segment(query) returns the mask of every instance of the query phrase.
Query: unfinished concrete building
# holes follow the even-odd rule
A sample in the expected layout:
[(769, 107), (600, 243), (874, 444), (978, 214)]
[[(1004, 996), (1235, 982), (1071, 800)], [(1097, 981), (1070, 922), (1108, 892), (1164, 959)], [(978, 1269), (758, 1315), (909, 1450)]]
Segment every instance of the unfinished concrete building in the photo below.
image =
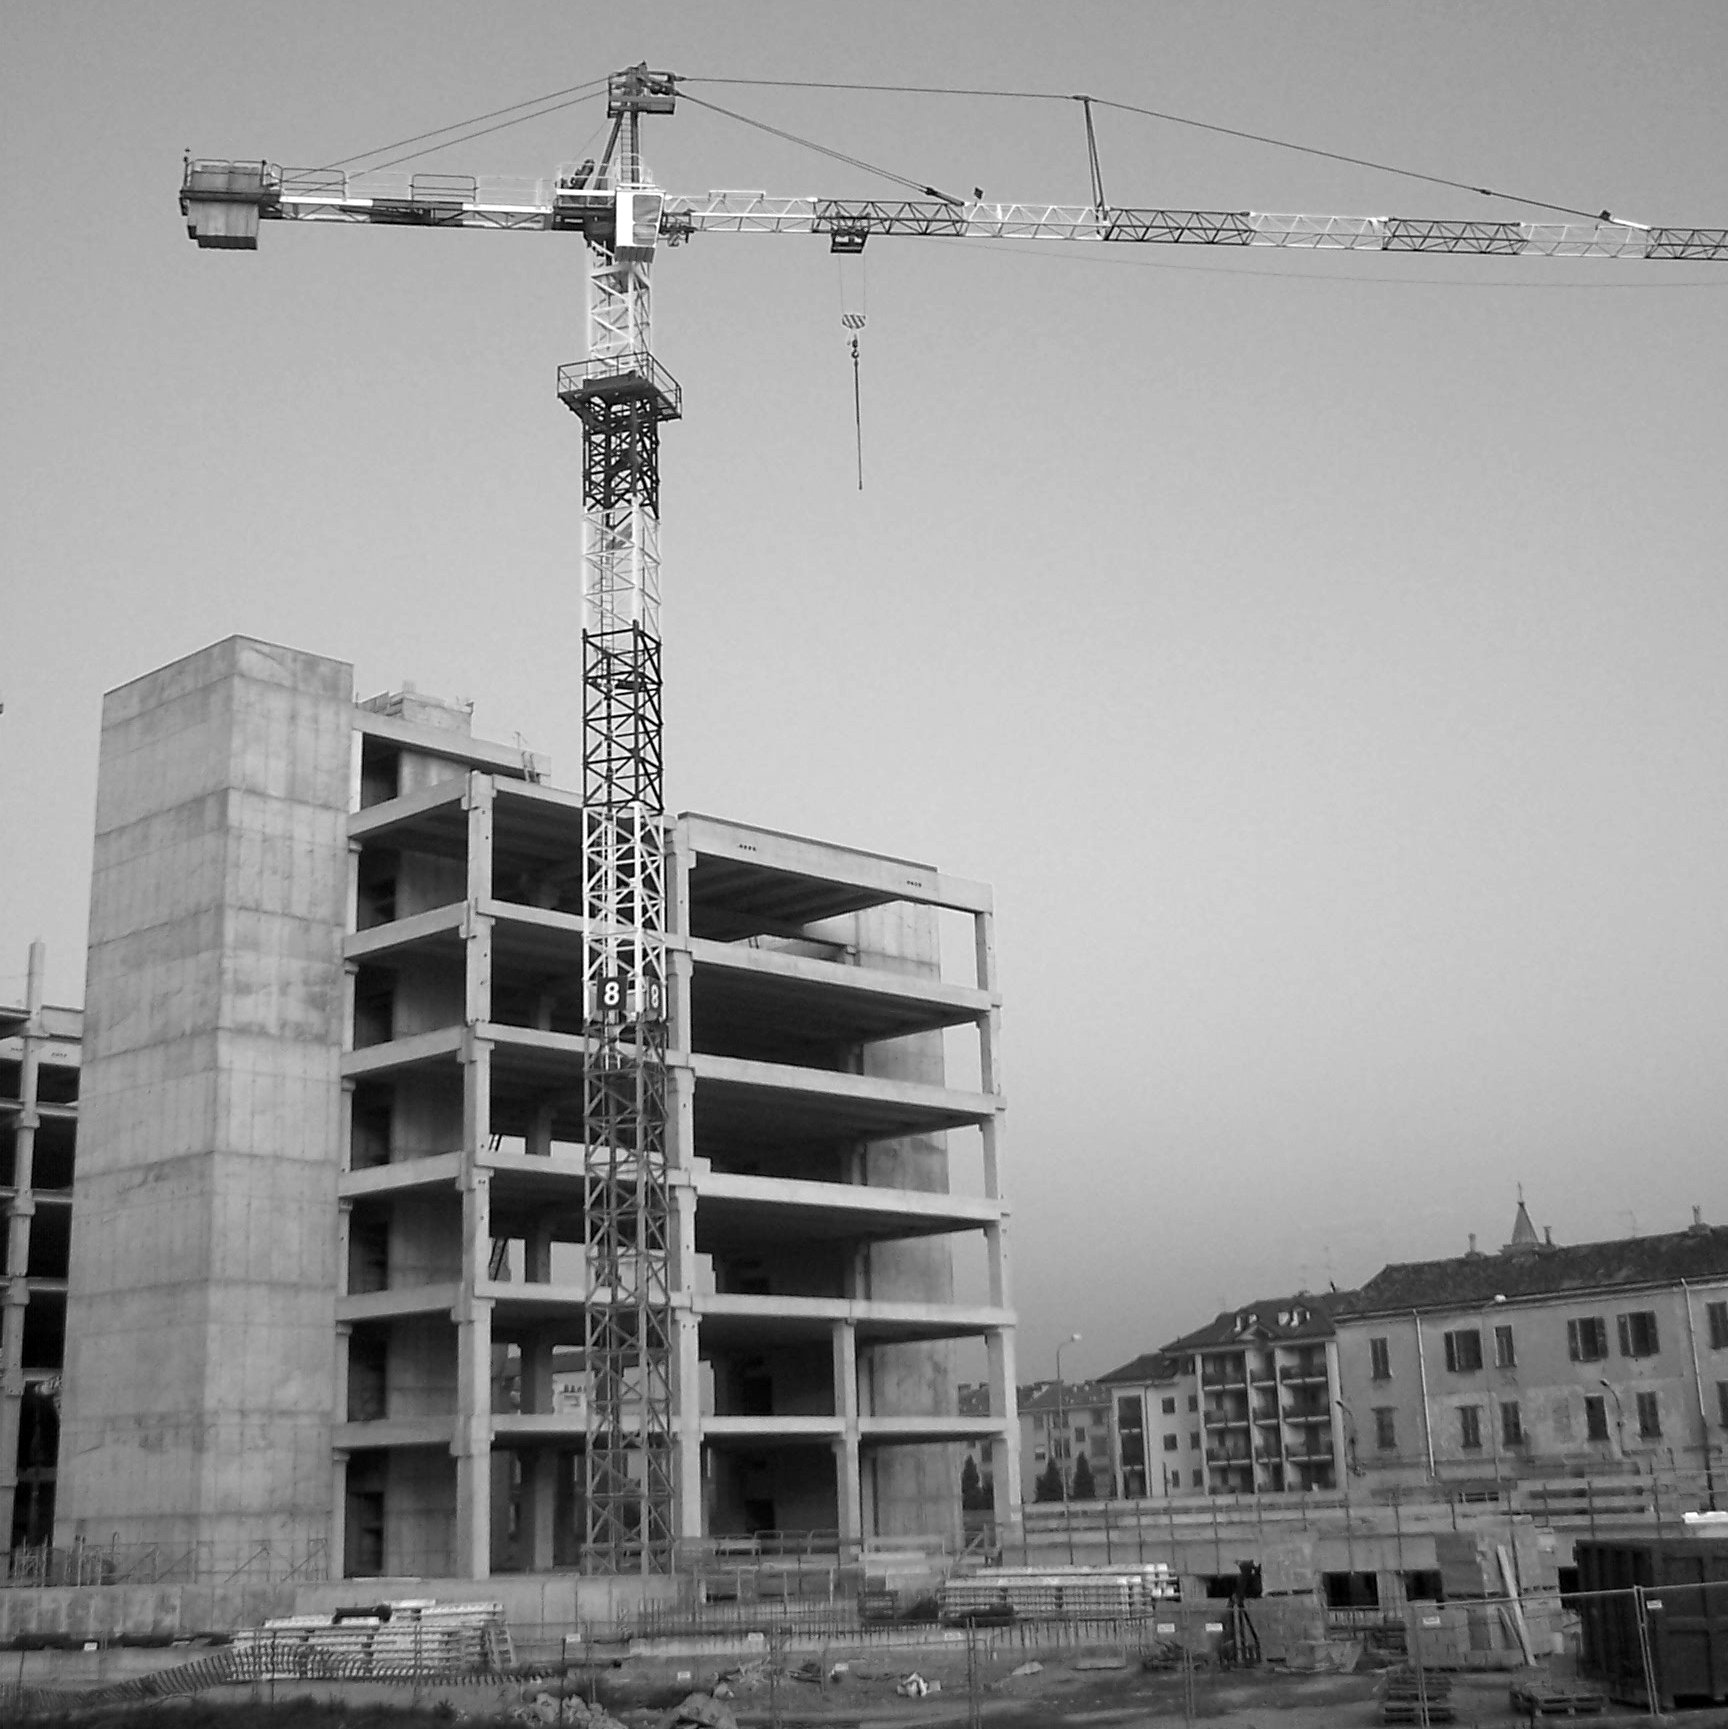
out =
[[(235, 637), (111, 693), (104, 710), (89, 967), (84, 1132), (73, 1235), (60, 1538), (324, 1548), (333, 1573), (481, 1577), (491, 1570), (580, 1567), (586, 1412), (566, 1390), (594, 1274), (584, 1255), (581, 805), (519, 750), (473, 738), (465, 710), (410, 694), (356, 705), (347, 664)], [(920, 865), (690, 814), (667, 820), (676, 1535), (684, 1541), (767, 1529), (831, 1531), (837, 1543), (958, 1530), (959, 1445), (989, 1445), (1005, 1514), (1018, 1476), (1011, 1311), (998, 1154), (997, 996), (989, 891)], [(968, 1338), (988, 1351), (991, 1412), (959, 1416), (949, 1357)], [(981, 1290), (956, 1297), (954, 1243), (980, 1241)], [(965, 930), (964, 954), (940, 953), (943, 926)]]
[(0, 1529), (13, 1549), (48, 1542), (53, 1526), (57, 1474), (58, 1406), (64, 1351), (68, 1255), (78, 1106), (81, 1012), (45, 1003), (45, 945), (31, 944), (26, 974), (0, 985), (0, 1212), (6, 1222), (0, 1244), (0, 1514)]

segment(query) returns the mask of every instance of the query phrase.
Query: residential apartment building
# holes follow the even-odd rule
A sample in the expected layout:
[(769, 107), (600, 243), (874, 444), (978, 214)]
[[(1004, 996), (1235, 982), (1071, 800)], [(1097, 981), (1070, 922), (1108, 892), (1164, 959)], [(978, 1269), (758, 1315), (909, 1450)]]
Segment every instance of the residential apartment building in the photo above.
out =
[(1144, 1354), (1099, 1378), (1109, 1397), (1113, 1470), (1119, 1496), (1126, 1499), (1157, 1498), (1205, 1491), (1207, 1484), (1203, 1423), (1194, 1357), (1160, 1351)]
[(1167, 1354), (1195, 1359), (1205, 1440), (1206, 1486), (1211, 1493), (1251, 1493), (1333, 1489), (1343, 1478), (1344, 1465), (1342, 1430), (1335, 1421), (1340, 1375), (1328, 1299), (1301, 1292), (1294, 1296), (1258, 1301), (1219, 1315), (1209, 1325), (1170, 1343)]
[(1106, 1498), (1114, 1492), (1110, 1422), (1109, 1392), (1096, 1381), (1039, 1381), (1022, 1386), (1016, 1395), (1020, 1423), (1021, 1499), (1028, 1502), (1038, 1498), (1038, 1484), (1053, 1463), (1072, 1496), (1080, 1463), (1084, 1458), (1096, 1498)]
[(45, 947), (34, 943), (18, 990), (0, 987), (0, 1218), (5, 1222), (0, 1247), (0, 1527), (12, 1547), (46, 1542), (52, 1533), (57, 1478), (60, 1386), (64, 1358), (68, 1253), (79, 1093), (82, 1017), (79, 1010), (48, 1005), (44, 999)]
[[(474, 738), (465, 709), (408, 693), (356, 705), (345, 663), (236, 637), (110, 693), (104, 711), (89, 963), (84, 1125), (72, 1235), (59, 1539), (326, 1548), (333, 1571), (483, 1578), (491, 1569), (582, 1566), (580, 1499), (590, 1404), (572, 1384), (594, 1277), (585, 1225), (583, 972), (591, 923), (582, 899), (583, 807), (519, 749)], [(682, 1539), (771, 1528), (837, 1531), (840, 1541), (958, 1530), (960, 1447), (989, 1448), (1004, 1518), (1019, 1478), (999, 1126), (993, 915), (988, 890), (921, 864), (688, 814), (664, 824), (673, 1531)], [(952, 1342), (985, 1343), (991, 1394), (984, 1414), (960, 1414), (948, 1362)], [(951, 1243), (963, 1233), (984, 1239), (987, 1290), (956, 1296)], [(950, 1073), (944, 1047), (962, 1039), (966, 1072)], [(942, 924), (965, 933), (958, 953), (941, 953)]]
[(1390, 1265), (1333, 1306), (1341, 1395), (1349, 1417), (1351, 1455), (1359, 1470), (1381, 1481), (1471, 1483), (1608, 1472), (1721, 1473), (1728, 1456), (1728, 1228), (1707, 1226), (1698, 1216), (1685, 1231), (1565, 1246), (1537, 1233), (1521, 1200), (1509, 1242), (1494, 1255), (1476, 1250), (1451, 1259)]

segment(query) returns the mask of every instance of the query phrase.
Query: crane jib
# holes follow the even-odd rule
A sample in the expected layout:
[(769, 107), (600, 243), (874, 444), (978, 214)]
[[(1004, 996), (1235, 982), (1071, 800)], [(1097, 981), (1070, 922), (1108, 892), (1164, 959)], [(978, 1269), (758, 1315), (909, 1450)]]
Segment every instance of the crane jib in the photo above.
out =
[(1728, 227), (1645, 226), (1628, 222), (1503, 222), (1468, 219), (1296, 214), (929, 200), (837, 200), (740, 190), (678, 195), (647, 186), (575, 185), (556, 179), (519, 179), (396, 173), (348, 176), (339, 171), (282, 169), (267, 163), (195, 159), (187, 163), (180, 199), (191, 237), (204, 247), (252, 249), (262, 219), (574, 232), (608, 245), (623, 234), (632, 250), (648, 251), (657, 239), (675, 244), (698, 233), (803, 233), (827, 236), (839, 250), (854, 250), (869, 236), (1007, 239), (1512, 256), (1728, 261)]

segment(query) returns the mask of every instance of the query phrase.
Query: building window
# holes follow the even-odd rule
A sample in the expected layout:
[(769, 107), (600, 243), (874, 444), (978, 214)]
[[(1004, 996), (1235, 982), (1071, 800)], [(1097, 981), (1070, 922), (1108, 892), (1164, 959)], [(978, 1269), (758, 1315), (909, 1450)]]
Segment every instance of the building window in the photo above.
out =
[(1459, 1407), (1458, 1412), (1460, 1427), (1460, 1444), (1462, 1449), (1470, 1451), (1480, 1450), (1482, 1445), (1480, 1415), (1480, 1408), (1473, 1405)]
[(1172, 1433), (1167, 1433), (1161, 1438), (1164, 1451), (1177, 1451), (1179, 1447), (1179, 1437)]
[(1385, 1381), (1391, 1378), (1389, 1358), (1389, 1341), (1384, 1337), (1376, 1337), (1369, 1340), (1371, 1378), (1376, 1381)]
[(1087, 1440), (1087, 1428), (1083, 1425), (1076, 1425), (1074, 1429), (1074, 1439), (1077, 1444), (1084, 1446)]
[(1568, 1320), (1568, 1349), (1570, 1360), (1577, 1362), (1592, 1362), (1604, 1360), (1608, 1353), (1605, 1321), (1599, 1315)]
[(1728, 1381), (1717, 1383), (1717, 1387), (1719, 1411), (1719, 1422), (1724, 1429), (1728, 1429)]
[(1503, 1369), (1516, 1367), (1516, 1356), (1513, 1329), (1511, 1325), (1496, 1325), (1494, 1329), (1496, 1367)]
[(1449, 1372), (1460, 1373), (1481, 1370), (1483, 1360), (1481, 1335), (1478, 1329), (1448, 1331), (1444, 1336), (1446, 1366)]
[(1524, 1437), (1521, 1420), (1521, 1411), (1519, 1403), (1515, 1401), (1506, 1401), (1500, 1403), (1501, 1435), (1502, 1444), (1509, 1447), (1517, 1447), (1523, 1443)]
[(1606, 1410), (1606, 1399), (1601, 1396), (1586, 1396), (1584, 1400), (1586, 1423), (1587, 1439), (1591, 1441), (1606, 1441), (1609, 1437)]
[(1642, 1438), (1661, 1438), (1661, 1429), (1659, 1395), (1652, 1392), (1639, 1392), (1636, 1397), (1639, 1433)]
[(1161, 1410), (1164, 1415), (1174, 1415), (1178, 1406), (1175, 1396), (1168, 1396), (1161, 1399)]
[(1187, 1399), (1187, 1408), (1190, 1413), (1198, 1411), (1199, 1407), (1198, 1395), (1190, 1394)]
[(1041, 1464), (1046, 1462), (1047, 1454), (1045, 1448), (1041, 1447), (1034, 1448), (1034, 1462)]
[(1638, 1311), (1617, 1316), (1620, 1353), (1623, 1357), (1642, 1358), (1659, 1354), (1657, 1323), (1655, 1313), (1648, 1311)]
[(1192, 1472), (1192, 1483), (1194, 1488), (1203, 1488), (1205, 1485), (1205, 1477), (1203, 1471), (1197, 1469)]
[(1728, 1349), (1728, 1301), (1714, 1301), (1707, 1304), (1706, 1310), (1710, 1349)]
[(1199, 1450), (1201, 1446), (1201, 1436), (1199, 1432), (1190, 1432), (1189, 1439), (1189, 1446), (1191, 1450)]
[(1374, 1407), (1373, 1412), (1375, 1427), (1375, 1448), (1380, 1451), (1394, 1451), (1396, 1447), (1396, 1411), (1394, 1407)]

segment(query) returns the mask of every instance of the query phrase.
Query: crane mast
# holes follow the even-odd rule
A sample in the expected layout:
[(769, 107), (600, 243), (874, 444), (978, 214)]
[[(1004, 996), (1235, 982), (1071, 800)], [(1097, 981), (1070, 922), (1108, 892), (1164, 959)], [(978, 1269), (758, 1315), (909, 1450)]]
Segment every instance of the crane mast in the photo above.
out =
[(674, 1538), (674, 1435), (671, 1205), (667, 1170), (666, 887), (663, 777), (659, 541), (659, 427), (680, 414), (680, 393), (651, 353), (651, 272), (661, 210), (640, 155), (640, 115), (672, 110), (670, 81), (637, 66), (610, 79), (611, 140), (592, 178), (612, 195), (588, 230), (587, 360), (559, 369), (558, 395), (582, 422), (583, 754), (584, 1081), (583, 1096), (585, 1297), (584, 1342), (589, 1421), (583, 1457), (584, 1567), (593, 1572), (665, 1571)]
[(189, 157), (179, 197), (191, 237), (203, 248), (254, 250), (262, 219), (580, 233), (587, 245), (587, 359), (559, 369), (557, 394), (582, 422), (584, 1083), (583, 1106), (586, 1291), (584, 1334), (589, 1419), (584, 1461), (584, 1568), (605, 1573), (666, 1570), (675, 1538), (674, 1241), (667, 1142), (667, 881), (663, 783), (659, 523), (659, 429), (681, 415), (681, 390), (651, 353), (651, 271), (657, 242), (676, 244), (700, 232), (826, 234), (834, 253), (856, 253), (875, 235), (1581, 258), (1728, 262), (1728, 227), (1654, 227), (1617, 220), (1533, 223), (1111, 207), (1094, 175), (1095, 201), (1082, 205), (944, 200), (840, 200), (733, 190), (674, 196), (654, 187), (640, 156), (640, 118), (674, 112), (677, 78), (639, 64), (608, 79), (609, 142), (599, 162), (548, 180), (486, 182), (452, 174), (369, 176)]

